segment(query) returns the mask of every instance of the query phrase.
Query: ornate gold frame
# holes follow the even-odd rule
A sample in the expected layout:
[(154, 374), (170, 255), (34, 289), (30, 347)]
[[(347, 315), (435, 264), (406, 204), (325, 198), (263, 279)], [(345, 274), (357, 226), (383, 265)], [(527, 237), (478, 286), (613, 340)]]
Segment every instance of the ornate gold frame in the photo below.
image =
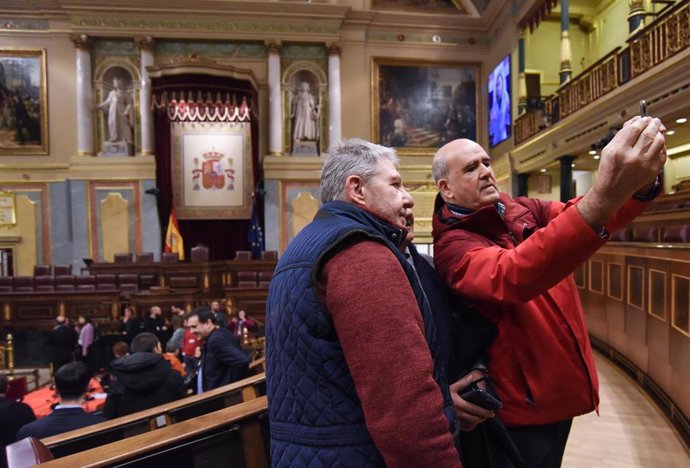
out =
[[(372, 57), (371, 68), (372, 72), (371, 83), (371, 140), (380, 144), (380, 94), (379, 85), (381, 73), (381, 66), (387, 66), (454, 69), (466, 71), (471, 70), (474, 74), (474, 85), (475, 99), (474, 106), (475, 128), (475, 140), (481, 141), (483, 135), (481, 118), (481, 100), (479, 84), (481, 83), (480, 64), (476, 62), (461, 62), (431, 61), (408, 59), (395, 59), (379, 57)], [(435, 146), (404, 146), (395, 148), (400, 155), (433, 155), (438, 147)]]
[(39, 65), (39, 100), (40, 114), (39, 118), (40, 128), (40, 144), (26, 145), (17, 144), (10, 146), (4, 146), (0, 144), (0, 155), (47, 155), (49, 147), (48, 120), (47, 74), (46, 61), (46, 53), (45, 49), (2, 48), (0, 51), (0, 69), (4, 70), (4, 73), (0, 74), (0, 93), (4, 94), (8, 91), (14, 91), (10, 88), (7, 88), (7, 77), (11, 61), (17, 59), (34, 59), (38, 61)]
[[(253, 176), (253, 167), (250, 122), (232, 123), (198, 122), (171, 126), (171, 135), (172, 145), (171, 149), (173, 202), (176, 214), (178, 219), (250, 219), (252, 210)], [(239, 135), (243, 136), (243, 166), (235, 172), (236, 176), (242, 178), (242, 205), (187, 206), (184, 198), (185, 156), (183, 152), (183, 136), (188, 135), (202, 135), (204, 134), (232, 137)], [(217, 126), (223, 124), (228, 127), (221, 131)]]

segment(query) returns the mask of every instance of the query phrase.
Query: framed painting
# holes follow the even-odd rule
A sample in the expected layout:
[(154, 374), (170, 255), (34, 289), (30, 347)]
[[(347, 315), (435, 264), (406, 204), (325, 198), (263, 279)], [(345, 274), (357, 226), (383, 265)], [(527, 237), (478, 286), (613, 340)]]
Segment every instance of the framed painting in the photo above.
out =
[(0, 49), (0, 155), (48, 155), (48, 130), (47, 119), (48, 111), (46, 69), (46, 52), (41, 49)]
[(433, 154), (437, 148), (457, 138), (468, 138), (476, 141), (480, 133), (478, 125), (479, 94), (477, 90), (479, 64), (401, 60), (374, 57), (372, 84), (372, 134), (374, 141), (382, 145), (394, 147), (402, 154)]
[(251, 132), (250, 123), (236, 123), (214, 122), (203, 123), (187, 122), (171, 123), (172, 184), (173, 202), (178, 219), (251, 219), (253, 184)]

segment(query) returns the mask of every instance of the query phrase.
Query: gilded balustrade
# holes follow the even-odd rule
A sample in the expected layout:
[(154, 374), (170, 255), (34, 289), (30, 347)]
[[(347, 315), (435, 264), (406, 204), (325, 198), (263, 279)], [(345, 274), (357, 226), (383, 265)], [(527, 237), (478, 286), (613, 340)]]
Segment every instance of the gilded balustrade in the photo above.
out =
[(637, 36), (631, 39), (630, 45), (631, 65), (631, 77), (636, 77), (682, 50), (690, 46), (690, 2), (685, 1), (678, 4), (669, 10), (648, 26)]
[[(515, 119), (515, 145), (519, 144), (533, 136), (561, 118), (565, 117), (590, 104), (616, 88), (624, 84), (690, 46), (690, 0), (683, 0), (668, 10), (629, 41), (629, 47), (615, 49), (567, 83), (545, 101), (544, 110), (531, 110)], [(551, 109), (549, 103), (558, 104), (558, 109)]]

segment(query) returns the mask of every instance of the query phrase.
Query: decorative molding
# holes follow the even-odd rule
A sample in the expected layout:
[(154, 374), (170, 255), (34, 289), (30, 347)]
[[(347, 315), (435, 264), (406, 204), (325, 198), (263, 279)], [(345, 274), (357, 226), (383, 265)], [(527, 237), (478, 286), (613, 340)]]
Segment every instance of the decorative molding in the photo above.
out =
[(206, 42), (198, 41), (192, 42), (169, 40), (158, 40), (155, 45), (155, 54), (157, 61), (172, 60), (180, 60), (181, 57), (201, 56), (214, 59), (217, 63), (234, 59), (245, 58), (264, 59), (267, 55), (267, 46), (261, 43)]
[(50, 23), (46, 20), (32, 20), (22, 19), (4, 18), (0, 18), (0, 30), (4, 30), (8, 31), (15, 30), (21, 31), (22, 30), (45, 31), (50, 30)]
[(335, 44), (333, 44), (328, 47), (327, 52), (329, 56), (332, 55), (336, 55), (340, 56), (342, 52), (342, 48)]
[(161, 30), (218, 31), (226, 33), (232, 32), (251, 33), (291, 33), (337, 35), (341, 31), (338, 24), (318, 24), (318, 22), (304, 23), (288, 23), (252, 22), (245, 20), (194, 20), (159, 18), (149, 18), (89, 16), (74, 16), (72, 20), (72, 26), (80, 28), (119, 29)]
[(442, 34), (422, 33), (407, 32), (403, 35), (396, 31), (366, 31), (366, 41), (389, 42), (401, 43), (399, 42), (441, 45), (439, 44), (454, 45), (458, 45), (474, 47), (488, 47), (490, 43), (489, 38), (482, 36), (476, 37), (472, 36), (468, 37), (459, 37), (451, 35)]

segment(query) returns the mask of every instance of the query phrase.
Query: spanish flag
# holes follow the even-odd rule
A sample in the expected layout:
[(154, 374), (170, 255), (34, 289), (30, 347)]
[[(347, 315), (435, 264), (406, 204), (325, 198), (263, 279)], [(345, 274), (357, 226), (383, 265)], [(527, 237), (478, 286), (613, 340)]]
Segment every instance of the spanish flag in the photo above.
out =
[(171, 208), (170, 216), (166, 234), (164, 251), (167, 253), (177, 253), (180, 261), (184, 261), (184, 243), (179, 228), (178, 222), (175, 213), (174, 208)]

